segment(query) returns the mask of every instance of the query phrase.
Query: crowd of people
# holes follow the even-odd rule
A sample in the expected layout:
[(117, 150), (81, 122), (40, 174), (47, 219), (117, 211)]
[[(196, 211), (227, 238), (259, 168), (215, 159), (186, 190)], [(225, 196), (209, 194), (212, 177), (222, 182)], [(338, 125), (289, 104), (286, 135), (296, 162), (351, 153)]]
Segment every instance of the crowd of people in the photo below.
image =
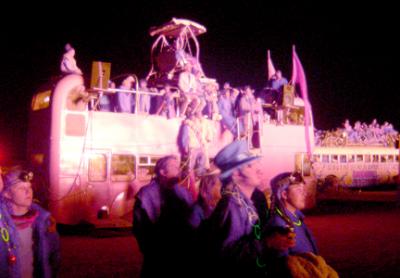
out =
[[(310, 231), (304, 222), (304, 215), (299, 211), (305, 207), (304, 181), (300, 173), (281, 173), (271, 181), (272, 197), (268, 200), (265, 193), (258, 189), (261, 183), (261, 166), (258, 157), (249, 152), (247, 144), (244, 140), (237, 140), (223, 148), (216, 156), (210, 169), (200, 175), (200, 184), (196, 196), (180, 183), (181, 171), (180, 159), (173, 155), (165, 156), (157, 161), (154, 176), (150, 183), (142, 187), (136, 195), (133, 211), (133, 223), (132, 230), (143, 256), (141, 277), (157, 277), (160, 272), (169, 277), (201, 277), (213, 272), (212, 276), (281, 277), (297, 277), (300, 272), (319, 273), (323, 277), (337, 277), (336, 272), (319, 256), (315, 241)], [(33, 201), (32, 179), (34, 174), (20, 167), (10, 169), (1, 175), (0, 184), (0, 227), (1, 231), (0, 252), (1, 277), (56, 277), (60, 266), (60, 256), (59, 237), (54, 220), (48, 212)]]
[(224, 147), (215, 157), (213, 166), (200, 176), (200, 184), (196, 198), (189, 190), (178, 183), (180, 172), (179, 158), (172, 156), (167, 156), (158, 161), (155, 168), (155, 176), (149, 185), (143, 187), (137, 194), (134, 209), (133, 230), (144, 258), (141, 277), (155, 277), (161, 268), (165, 275), (175, 277), (191, 276), (202, 277), (213, 272), (212, 276), (227, 277), (245, 275), (245, 277), (294, 277), (301, 272), (312, 270), (324, 277), (337, 277), (336, 272), (326, 264), (323, 258), (319, 256), (315, 241), (310, 231), (304, 222), (304, 215), (299, 211), (305, 207), (304, 181), (300, 173), (282, 173), (274, 178), (271, 183), (272, 196), (270, 203), (267, 199), (265, 193), (258, 189), (261, 182), (261, 167), (258, 156), (252, 155), (248, 150), (247, 144), (240, 139)]
[[(176, 78), (168, 81), (156, 84), (150, 83), (144, 78), (139, 80), (133, 75), (127, 75), (118, 85), (109, 80), (108, 88), (113, 93), (107, 93), (107, 90), (100, 92), (98, 101), (90, 108), (101, 111), (160, 115), (170, 118), (179, 117), (186, 117), (191, 114), (215, 120), (220, 120), (222, 125), (236, 135), (247, 132), (263, 118), (276, 120), (276, 123), (283, 124), (283, 111), (282, 107), (283, 97), (283, 87), (289, 83), (279, 70), (267, 81), (266, 86), (258, 93), (249, 85), (238, 87), (231, 87), (230, 82), (225, 82), (221, 90), (217, 80), (205, 77), (201, 67), (196, 59), (178, 59), (178, 66), (174, 71)], [(75, 49), (68, 43), (65, 47), (65, 53), (62, 58), (60, 68), (63, 74), (82, 74), (75, 59)]]
[(364, 123), (360, 121), (356, 121), (353, 127), (348, 119), (346, 119), (341, 127), (331, 131), (316, 130), (315, 135), (315, 141), (316, 145), (323, 146), (357, 145), (379, 145), (392, 147), (394, 146), (398, 146), (399, 138), (399, 132), (395, 130), (392, 124), (387, 122), (380, 124), (378, 123), (377, 119), (373, 119), (370, 124)]

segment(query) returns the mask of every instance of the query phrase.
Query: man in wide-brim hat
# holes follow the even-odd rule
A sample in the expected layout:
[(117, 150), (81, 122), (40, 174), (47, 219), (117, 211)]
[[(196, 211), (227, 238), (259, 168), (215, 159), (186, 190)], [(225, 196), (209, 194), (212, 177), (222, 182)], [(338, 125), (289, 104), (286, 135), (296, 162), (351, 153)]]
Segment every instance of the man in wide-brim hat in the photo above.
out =
[(210, 229), (209, 234), (211, 253), (217, 255), (211, 259), (218, 264), (214, 266), (219, 272), (220, 275), (226, 276), (231, 275), (235, 276), (244, 275), (247, 277), (263, 277), (267, 271), (270, 262), (265, 261), (265, 250), (278, 249), (288, 250), (290, 244), (287, 240), (277, 236), (275, 234), (263, 235), (263, 224), (267, 223), (261, 219), (260, 204), (263, 203), (264, 210), (268, 210), (267, 203), (264, 195), (262, 203), (259, 194), (254, 198), (255, 192), (262, 194), (257, 188), (261, 183), (262, 175), (261, 165), (259, 161), (259, 156), (254, 155), (249, 151), (247, 141), (237, 140), (223, 148), (215, 157), (214, 162), (221, 171), (220, 178), (222, 182), (222, 197), (210, 218)]

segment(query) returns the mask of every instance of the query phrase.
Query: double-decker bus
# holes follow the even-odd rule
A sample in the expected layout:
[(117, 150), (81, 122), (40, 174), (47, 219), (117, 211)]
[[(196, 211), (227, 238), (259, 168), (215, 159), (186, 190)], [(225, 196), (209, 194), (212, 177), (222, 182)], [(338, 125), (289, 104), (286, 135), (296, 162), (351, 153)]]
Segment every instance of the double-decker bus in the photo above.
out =
[[(179, 156), (178, 139), (181, 126), (184, 119), (180, 117), (168, 119), (155, 114), (125, 113), (98, 111), (93, 104), (100, 94), (114, 94), (117, 89), (95, 88), (85, 89), (85, 77), (77, 74), (69, 74), (56, 79), (39, 89), (32, 98), (28, 139), (28, 155), (30, 162), (41, 181), (38, 185), (38, 195), (47, 206), (58, 222), (64, 224), (77, 224), (81, 222), (87, 222), (100, 227), (125, 226), (132, 226), (132, 213), (135, 194), (139, 188), (150, 181), (156, 161), (163, 156), (173, 154)], [(258, 130), (250, 136), (255, 137), (257, 144), (249, 144), (250, 149), (261, 156), (264, 171), (263, 188), (267, 188), (270, 178), (283, 171), (302, 171), (307, 177), (311, 172), (306, 148), (313, 144), (314, 130), (312, 124), (306, 127), (301, 120), (289, 121), (285, 124), (278, 124), (260, 118)], [(214, 133), (208, 144), (208, 153), (211, 160), (221, 148), (234, 140), (234, 136), (227, 130), (223, 129), (221, 123), (214, 119), (206, 119), (207, 124)], [(191, 30), (190, 22), (182, 21), (174, 22), (176, 29), (166, 28), (166, 32), (173, 32), (174, 36), (179, 30)], [(144, 93), (135, 88), (128, 92), (138, 95)], [(291, 106), (292, 110), (304, 111), (303, 107)], [(160, 67), (153, 67), (151, 77), (158, 76), (153, 71)], [(306, 142), (306, 138), (311, 138), (311, 142)]]

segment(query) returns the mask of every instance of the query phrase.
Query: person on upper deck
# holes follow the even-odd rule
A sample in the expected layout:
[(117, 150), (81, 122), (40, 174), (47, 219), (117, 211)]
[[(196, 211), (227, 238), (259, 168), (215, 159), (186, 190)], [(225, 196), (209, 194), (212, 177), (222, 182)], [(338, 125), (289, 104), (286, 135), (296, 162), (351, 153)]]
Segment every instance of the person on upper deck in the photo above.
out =
[(65, 46), (65, 51), (66, 51), (63, 56), (60, 67), (60, 70), (65, 74), (77, 74), (82, 75), (82, 72), (77, 65), (75, 58), (75, 50), (68, 42)]
[(168, 119), (176, 117), (175, 99), (179, 97), (179, 92), (173, 90), (169, 84), (166, 84), (164, 88), (160, 91), (162, 101), (155, 114), (164, 116), (168, 118)]
[(193, 69), (191, 64), (190, 63), (186, 63), (184, 67), (184, 71), (181, 72), (179, 76), (178, 82), (178, 86), (181, 92), (184, 99), (184, 101), (181, 107), (180, 111), (180, 115), (182, 116), (186, 114), (186, 111), (188, 107), (191, 102), (194, 102), (194, 106), (195, 106), (193, 110), (197, 110), (196, 109), (199, 104), (198, 89), (198, 79), (194, 73), (193, 75), (192, 69)]
[(232, 101), (231, 94), (232, 90), (228, 88), (224, 88), (220, 93), (218, 101), (218, 105), (219, 113), (220, 113), (222, 117), (221, 121), (222, 125), (230, 131), (233, 135), (233, 136), (237, 136), (237, 126), (236, 119), (234, 115), (234, 106)]
[[(133, 94), (129, 92), (117, 92), (117, 99), (116, 108), (117, 112), (130, 113), (134, 113), (135, 103), (135, 98)], [(131, 90), (133, 89), (133, 85), (135, 81), (134, 77), (130, 75), (126, 78), (123, 81), (119, 88), (120, 89), (127, 90)]]
[(271, 89), (276, 91), (280, 94), (284, 93), (283, 92), (283, 87), (288, 84), (288, 80), (284, 77), (282, 76), (282, 72), (279, 70), (277, 70), (274, 76), (275, 77), (271, 79)]
[(145, 92), (154, 92), (154, 90), (152, 87), (151, 89), (147, 87), (147, 83), (146, 79), (141, 79), (139, 82), (139, 89), (141, 92), (140, 96), (139, 97), (139, 112), (142, 113), (148, 114), (150, 113), (151, 99), (152, 96), (148, 94), (142, 93)]
[(257, 128), (258, 121), (258, 117), (262, 114), (262, 110), (261, 103), (257, 101), (254, 95), (254, 90), (249, 86), (245, 86), (244, 91), (243, 89), (242, 95), (239, 101), (239, 114), (241, 126), (244, 129), (240, 131), (244, 136), (244, 134), (251, 135), (255, 128)]

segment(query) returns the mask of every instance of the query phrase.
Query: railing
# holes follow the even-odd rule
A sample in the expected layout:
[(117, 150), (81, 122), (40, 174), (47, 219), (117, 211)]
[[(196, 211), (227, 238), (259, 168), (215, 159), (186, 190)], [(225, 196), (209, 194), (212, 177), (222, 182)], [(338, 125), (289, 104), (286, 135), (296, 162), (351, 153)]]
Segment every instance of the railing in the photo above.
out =
[(236, 123), (237, 127), (237, 131), (236, 138), (239, 139), (243, 139), (247, 140), (249, 150), (256, 149), (261, 149), (262, 132), (263, 122), (263, 116), (260, 112), (256, 115), (256, 119), (255, 121), (249, 112), (245, 115), (237, 117)]

